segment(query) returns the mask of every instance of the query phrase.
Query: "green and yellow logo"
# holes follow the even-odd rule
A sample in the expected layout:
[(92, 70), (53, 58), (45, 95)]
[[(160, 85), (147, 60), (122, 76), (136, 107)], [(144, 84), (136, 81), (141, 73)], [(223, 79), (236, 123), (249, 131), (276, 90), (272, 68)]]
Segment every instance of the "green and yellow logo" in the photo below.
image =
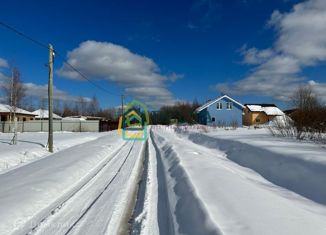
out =
[(122, 116), (119, 119), (118, 134), (125, 140), (146, 140), (147, 138), (147, 127), (149, 123), (149, 116), (147, 108), (144, 104), (136, 100), (134, 100), (126, 106)]

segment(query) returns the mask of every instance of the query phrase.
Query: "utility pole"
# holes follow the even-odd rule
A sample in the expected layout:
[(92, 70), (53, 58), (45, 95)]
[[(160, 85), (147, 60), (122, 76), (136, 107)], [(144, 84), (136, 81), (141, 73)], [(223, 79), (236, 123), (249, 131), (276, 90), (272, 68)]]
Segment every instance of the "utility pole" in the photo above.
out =
[(48, 142), (49, 152), (53, 152), (53, 62), (54, 52), (53, 47), (50, 43), (49, 46), (49, 62), (48, 66), (49, 70), (48, 77), (48, 121), (49, 126), (48, 131)]
[(122, 129), (124, 129), (124, 95), (121, 95), (121, 110), (122, 124)]
[[(10, 120), (10, 127), (12, 132), (12, 128), (14, 132), (14, 135), (11, 141), (11, 145), (12, 144), (16, 145), (17, 141), (17, 126), (16, 109), (16, 104), (17, 94), (15, 94), (15, 99), (14, 96), (14, 78), (15, 74), (14, 73), (14, 69), (12, 69), (11, 89), (11, 99)], [(13, 129), (11, 125), (12, 125), (12, 117), (14, 121), (14, 127)], [(13, 118), (12, 115), (12, 111), (13, 113)]]

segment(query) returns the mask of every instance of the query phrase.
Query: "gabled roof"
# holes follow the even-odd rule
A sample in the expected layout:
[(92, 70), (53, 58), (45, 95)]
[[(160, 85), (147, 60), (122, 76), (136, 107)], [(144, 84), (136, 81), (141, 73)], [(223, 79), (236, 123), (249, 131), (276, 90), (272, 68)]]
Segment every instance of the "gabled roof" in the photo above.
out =
[[(9, 105), (4, 104), (0, 104), (0, 112), (4, 113), (8, 113), (13, 112), (13, 110), (11, 106)], [(37, 116), (31, 112), (25, 110), (20, 108), (16, 107), (16, 114), (22, 114), (26, 115)]]
[(229, 100), (243, 108), (244, 108), (244, 105), (243, 105), (239, 102), (226, 95), (222, 95), (224, 96), (219, 97), (214, 100), (210, 101), (203, 105), (199, 107), (195, 110), (196, 113), (200, 112), (206, 108), (221, 100), (225, 98)]
[[(37, 118), (49, 118), (49, 111), (47, 110), (41, 109), (37, 109), (39, 110), (36, 110), (32, 113), (38, 116), (35, 117)], [(56, 119), (61, 119), (63, 118), (58, 115), (54, 113), (53, 114), (53, 118)]]
[(267, 114), (265, 115), (268, 115), (281, 116), (285, 114), (274, 104), (245, 104), (245, 105), (250, 111), (255, 112), (263, 112)]

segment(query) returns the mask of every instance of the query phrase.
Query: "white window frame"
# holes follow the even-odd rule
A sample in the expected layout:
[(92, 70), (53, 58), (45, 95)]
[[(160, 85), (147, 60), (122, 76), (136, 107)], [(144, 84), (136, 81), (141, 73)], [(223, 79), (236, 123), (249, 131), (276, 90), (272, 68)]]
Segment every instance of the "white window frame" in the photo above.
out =
[(233, 108), (233, 102), (227, 102), (227, 106), (226, 104), (227, 110), (232, 110)]
[(222, 110), (223, 108), (223, 106), (221, 102), (218, 102), (216, 106), (217, 110)]

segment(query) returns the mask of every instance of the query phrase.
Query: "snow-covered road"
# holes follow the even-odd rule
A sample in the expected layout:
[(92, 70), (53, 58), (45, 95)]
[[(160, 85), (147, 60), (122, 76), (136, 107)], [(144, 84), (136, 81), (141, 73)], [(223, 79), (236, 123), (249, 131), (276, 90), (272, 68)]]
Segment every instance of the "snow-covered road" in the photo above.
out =
[(114, 131), (98, 139), (60, 151), (50, 156), (0, 175), (0, 197), (1, 201), (0, 212), (0, 234), (104, 234), (116, 234), (119, 229), (125, 229), (125, 222), (128, 221), (133, 199), (142, 162), (144, 142), (125, 142)]

